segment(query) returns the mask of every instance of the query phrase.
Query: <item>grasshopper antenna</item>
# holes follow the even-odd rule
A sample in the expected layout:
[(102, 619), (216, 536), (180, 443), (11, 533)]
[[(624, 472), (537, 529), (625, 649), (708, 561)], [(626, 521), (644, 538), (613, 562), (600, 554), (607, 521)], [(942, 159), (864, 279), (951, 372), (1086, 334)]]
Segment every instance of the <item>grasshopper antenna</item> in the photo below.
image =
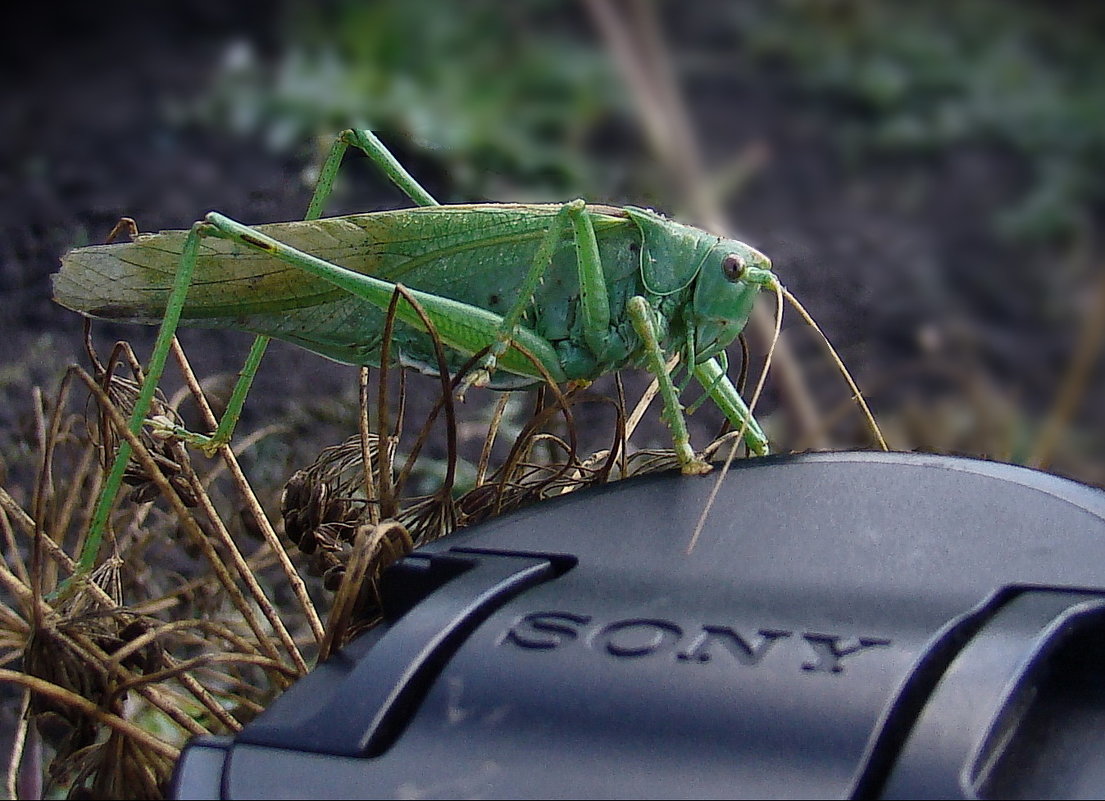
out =
[[(733, 443), (725, 462), (714, 484), (685, 551), (688, 556), (693, 550), (701, 534), (721, 486), (731, 466), (748, 424), (746, 418), (733, 438)], [(764, 367), (758, 379), (757, 384), (748, 404), (750, 416), (753, 412), (762, 393), (775, 351), (780, 337), (783, 312), (783, 295), (788, 293), (776, 279), (772, 286), (775, 292), (776, 306), (775, 323), (771, 343), (765, 358)]]
[(850, 388), (853, 398), (860, 408), (866, 420), (869, 429), (879, 448), (884, 451), (889, 451), (890, 449), (861, 391), (835, 349), (821, 329), (793, 294), (784, 288), (780, 287), (782, 293), (790, 304), (795, 308), (809, 326), (814, 329), (824, 344), (831, 358)]
[[(835, 365), (851, 390), (853, 398), (861, 409), (871, 433), (880, 449), (886, 452), (890, 449), (861, 391), (837, 352), (822, 330), (794, 295), (779, 283), (775, 284), (777, 310), (773, 337), (760, 378), (749, 404), (750, 410), (754, 408), (762, 390), (781, 331), (782, 310), (784, 297), (818, 335)], [(734, 443), (713, 487), (685, 552), (689, 555), (695, 546), (724, 479), (734, 458), (741, 436), (746, 425), (742, 424), (741, 430), (736, 435)]]

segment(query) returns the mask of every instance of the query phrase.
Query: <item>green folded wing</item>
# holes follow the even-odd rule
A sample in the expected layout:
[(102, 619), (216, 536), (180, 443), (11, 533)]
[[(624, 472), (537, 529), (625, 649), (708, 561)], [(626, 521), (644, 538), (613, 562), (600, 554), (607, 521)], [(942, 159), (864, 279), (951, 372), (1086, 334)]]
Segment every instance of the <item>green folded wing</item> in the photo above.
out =
[[(255, 228), (282, 242), (343, 267), (501, 313), (510, 307), (542, 236), (558, 206), (487, 204), (406, 209), (307, 221), (260, 225)], [(241, 330), (280, 338), (340, 361), (357, 364), (376, 364), (384, 320), (383, 312), (324, 281), (275, 260), (272, 256), (226, 240), (207, 236), (203, 242), (181, 321), (183, 325)], [(54, 280), (54, 299), (63, 306), (98, 318), (157, 325), (162, 318), (187, 231), (169, 231), (137, 237), (134, 242), (82, 248), (67, 253)], [(573, 250), (566, 241), (543, 284), (527, 324), (544, 335), (569, 335), (571, 311), (578, 293)], [(633, 247), (636, 229), (618, 209), (591, 207), (609, 281), (626, 279), (637, 272), (640, 259)], [(408, 330), (396, 335), (407, 362), (426, 369), (433, 364), (432, 349), (426, 336)]]

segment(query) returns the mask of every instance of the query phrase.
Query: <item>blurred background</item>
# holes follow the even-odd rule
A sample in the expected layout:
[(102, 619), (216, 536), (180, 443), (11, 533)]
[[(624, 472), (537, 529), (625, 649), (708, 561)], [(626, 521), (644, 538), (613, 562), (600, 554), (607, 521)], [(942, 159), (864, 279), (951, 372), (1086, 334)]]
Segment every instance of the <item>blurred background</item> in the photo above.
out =
[[(120, 216), (133, 216), (142, 230), (185, 227), (211, 208), (253, 224), (301, 217), (320, 161), (335, 132), (350, 125), (371, 126), (442, 202), (585, 199), (652, 206), (687, 222), (718, 221), (771, 256), (782, 280), (819, 322), (865, 390), (893, 448), (963, 453), (1039, 466), (1105, 486), (1105, 373), (1100, 352), (1105, 305), (1100, 236), (1105, 158), (1105, 7), (1093, 1), (893, 4), (858, 2), (465, 2), (193, 2), (156, 7), (140, 4), (27, 5), (21, 24), (4, 28), (0, 190), (0, 455), (9, 473), (33, 455), (32, 388), (53, 388), (66, 364), (83, 361), (79, 317), (52, 304), (48, 279), (65, 249), (102, 241)], [(274, 344), (247, 409), (246, 428), (279, 419), (325, 444), (355, 430), (356, 370)], [(786, 314), (783, 333), (814, 402), (831, 411), (848, 393), (797, 314)], [(350, 159), (329, 213), (397, 207), (406, 202), (359, 159)], [(189, 331), (182, 336), (201, 376), (232, 376), (249, 346), (248, 335)], [(787, 388), (772, 380), (759, 411), (778, 442), (809, 444), (786, 416)], [(259, 452), (258, 464), (279, 480), (297, 465), (286, 441)], [(125, 336), (145, 355), (154, 331), (97, 324), (101, 345)], [(650, 438), (662, 445), (666, 437), (657, 418)]]

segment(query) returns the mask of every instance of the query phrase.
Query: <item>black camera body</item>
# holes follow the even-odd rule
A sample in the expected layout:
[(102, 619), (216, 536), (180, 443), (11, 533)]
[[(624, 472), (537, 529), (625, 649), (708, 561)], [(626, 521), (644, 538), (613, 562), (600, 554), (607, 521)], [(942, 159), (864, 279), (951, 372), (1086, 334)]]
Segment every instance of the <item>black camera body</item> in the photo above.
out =
[(233, 738), (196, 738), (181, 755), (173, 785), (176, 798), (555, 797), (887, 797), (1101, 797), (1105, 783), (1105, 492), (1022, 467), (949, 457), (857, 452), (749, 459), (732, 467), (696, 541), (691, 538), (714, 483), (711, 478), (653, 475), (572, 494), (475, 527), (420, 549), (386, 571), (383, 589), (386, 621), (319, 666)]

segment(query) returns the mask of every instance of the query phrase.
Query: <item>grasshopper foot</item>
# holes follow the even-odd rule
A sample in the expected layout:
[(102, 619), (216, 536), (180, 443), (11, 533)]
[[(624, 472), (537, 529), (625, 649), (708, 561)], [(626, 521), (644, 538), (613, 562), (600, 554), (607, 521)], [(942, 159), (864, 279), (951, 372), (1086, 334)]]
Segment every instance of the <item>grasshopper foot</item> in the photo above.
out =
[(493, 353), (489, 353), (483, 360), (479, 366), (464, 376), (461, 382), (456, 394), (459, 399), (463, 401), (465, 394), (470, 387), (475, 386), (481, 388), (488, 386), (491, 380), (492, 374), (496, 367), (497, 363), (497, 359)]
[(228, 438), (215, 435), (204, 435), (194, 433), (175, 423), (169, 418), (163, 415), (159, 415), (149, 420), (151, 436), (164, 440), (174, 439), (196, 447), (200, 448), (206, 456), (211, 457), (224, 445), (228, 443)]
[(712, 465), (699, 458), (687, 442), (682, 443), (676, 443), (675, 451), (681, 467), (681, 472), (685, 475), (705, 475), (712, 471)]
[(485, 368), (480, 368), (466, 375), (461, 382), (456, 392), (456, 397), (459, 401), (463, 402), (468, 389), (473, 386), (480, 387), (484, 387), (490, 382), (490, 374)]
[(697, 459), (693, 459), (682, 464), (681, 471), (684, 475), (706, 475), (712, 471), (712, 465), (704, 461)]

